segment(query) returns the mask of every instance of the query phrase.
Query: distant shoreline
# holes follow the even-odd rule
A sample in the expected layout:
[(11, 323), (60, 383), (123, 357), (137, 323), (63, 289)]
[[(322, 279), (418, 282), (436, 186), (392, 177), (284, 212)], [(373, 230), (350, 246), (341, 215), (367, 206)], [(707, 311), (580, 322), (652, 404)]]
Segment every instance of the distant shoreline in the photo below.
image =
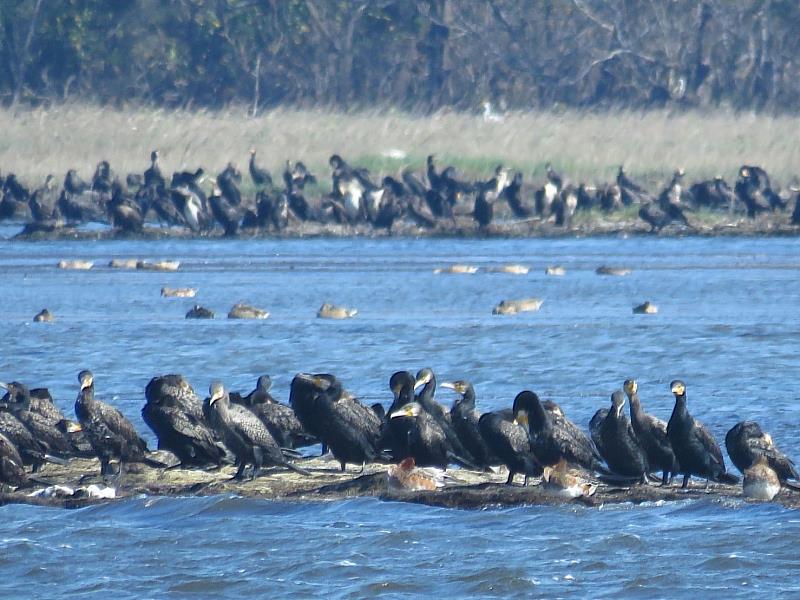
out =
[(548, 238), (559, 239), (629, 235), (648, 237), (726, 237), (749, 236), (795, 236), (800, 234), (800, 226), (791, 225), (786, 214), (752, 220), (744, 218), (728, 221), (722, 219), (690, 229), (683, 227), (669, 227), (658, 233), (650, 233), (647, 224), (638, 219), (624, 220), (589, 219), (570, 228), (556, 227), (550, 223), (528, 222), (497, 222), (482, 231), (477, 228), (471, 218), (461, 220), (451, 227), (424, 228), (404, 223), (388, 230), (373, 227), (369, 224), (351, 225), (306, 222), (290, 225), (282, 231), (241, 230), (236, 236), (225, 236), (220, 229), (201, 235), (184, 228), (147, 226), (141, 234), (122, 233), (110, 227), (91, 229), (72, 227), (64, 227), (51, 232), (37, 232), (31, 235), (22, 235), (23, 224), (19, 224), (20, 232), (1, 239), (5, 241), (23, 241), (27, 242), (58, 241), (138, 240), (147, 241), (178, 239), (213, 239), (217, 240), (347, 238), (384, 239), (415, 238), (487, 239), (518, 238)]

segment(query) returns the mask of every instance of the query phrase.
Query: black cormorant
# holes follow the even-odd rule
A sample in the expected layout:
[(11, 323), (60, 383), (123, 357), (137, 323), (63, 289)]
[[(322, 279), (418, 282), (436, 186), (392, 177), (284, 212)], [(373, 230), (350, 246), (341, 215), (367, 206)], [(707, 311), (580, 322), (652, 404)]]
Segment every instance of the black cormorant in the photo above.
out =
[[(739, 471), (743, 473), (754, 464), (759, 457), (764, 457), (771, 468), (775, 471), (782, 482), (786, 483), (790, 479), (796, 482), (800, 481), (800, 477), (793, 461), (776, 447), (770, 435), (764, 432), (757, 422), (751, 421), (741, 421), (728, 431), (725, 438), (725, 443), (730, 459)], [(795, 483), (789, 486), (794, 487), (799, 484)]]
[(269, 375), (263, 375), (258, 378), (256, 388), (246, 396), (235, 393), (230, 393), (231, 402), (244, 406), (259, 417), (281, 447), (286, 448), (296, 448), (315, 444), (319, 441), (305, 430), (291, 407), (278, 403), (269, 392), (272, 384)]
[(620, 475), (638, 478), (640, 483), (646, 484), (649, 467), (646, 453), (636, 436), (629, 420), (623, 411), (625, 402), (625, 395), (620, 389), (611, 394), (612, 403), (611, 408), (600, 426), (600, 435), (603, 442), (603, 456), (611, 471)]
[(343, 391), (342, 385), (335, 376), (326, 374), (316, 375), (301, 373), (293, 378), (290, 390), (290, 404), (305, 430), (316, 437), (328, 447), (344, 471), (348, 462), (363, 465), (380, 457), (381, 421), (374, 411)]
[(0, 483), (16, 487), (25, 485), (28, 481), (28, 478), (24, 468), (24, 462), (15, 444), (6, 436), (0, 433)]
[(124, 462), (142, 462), (155, 467), (161, 467), (165, 465), (147, 458), (148, 449), (145, 442), (138, 434), (130, 421), (115, 408), (95, 398), (92, 372), (84, 370), (79, 373), (80, 390), (75, 405), (75, 412), (79, 422), (101, 464), (101, 475), (110, 474), (110, 460), (119, 459), (119, 474), (124, 473)]
[(256, 150), (254, 148), (250, 150), (249, 171), (253, 182), (256, 187), (272, 186), (273, 182), (270, 173), (265, 169), (260, 168), (256, 163)]
[(638, 385), (635, 380), (629, 379), (624, 381), (624, 389), (630, 401), (630, 411), (632, 427), (641, 445), (645, 449), (650, 470), (654, 471), (658, 470), (662, 471), (662, 485), (666, 485), (679, 470), (678, 462), (667, 434), (667, 423), (660, 419), (646, 413), (642, 409), (638, 393)]
[(433, 466), (445, 469), (451, 460), (452, 454), (449, 449), (446, 436), (436, 421), (424, 408), (419, 402), (412, 402), (404, 405), (397, 410), (389, 414), (390, 421), (402, 418), (408, 422), (408, 436), (407, 440), (409, 456), (413, 457), (416, 463), (421, 466)]
[(601, 428), (602, 424), (609, 412), (608, 408), (600, 408), (595, 413), (589, 422), (589, 430), (591, 439), (598, 450), (601, 456), (605, 456), (605, 450), (601, 433)]
[(738, 478), (726, 472), (723, 456), (721, 450), (708, 429), (692, 417), (688, 410), (686, 396), (686, 386), (682, 381), (676, 380), (671, 383), (670, 389), (675, 396), (675, 405), (667, 426), (667, 435), (679, 464), (680, 472), (684, 474), (682, 488), (686, 488), (692, 475), (700, 476), (706, 478), (706, 487), (709, 480), (734, 484), (738, 482)]
[(563, 458), (569, 462), (597, 472), (606, 472), (600, 455), (592, 440), (561, 412), (546, 410), (536, 393), (527, 390), (519, 393), (515, 399), (515, 418), (523, 426), (528, 426), (531, 439), (531, 447), (536, 457), (543, 466), (554, 466)]
[(229, 396), (220, 382), (216, 381), (209, 386), (209, 397), (205, 402), (209, 421), (228, 447), (235, 455), (239, 467), (234, 478), (241, 479), (248, 464), (253, 466), (251, 479), (257, 477), (262, 466), (283, 466), (301, 474), (308, 475), (309, 473), (287, 461), (277, 443), (266, 427), (257, 416), (244, 407), (230, 403)]
[[(31, 397), (29, 389), (25, 385), (18, 382), (7, 383), (8, 394), (14, 400), (0, 404), (0, 411), (5, 411), (14, 415), (28, 430), (40, 447), (32, 447), (35, 455), (41, 450), (46, 458), (56, 457), (58, 463), (65, 459), (72, 456), (94, 456), (91, 452), (87, 453), (75, 446), (63, 427), (59, 427), (60, 420), (56, 421), (33, 410), (31, 406)], [(21, 449), (29, 446), (23, 442)]]
[(157, 150), (153, 150), (150, 156), (151, 164), (149, 168), (144, 171), (144, 187), (154, 187), (162, 191), (167, 185), (158, 164), (159, 155)]
[(226, 450), (205, 420), (200, 399), (186, 379), (180, 375), (171, 374), (152, 378), (145, 388), (146, 405), (142, 408), (142, 418), (154, 432), (158, 440), (158, 449), (168, 450), (175, 454), (184, 466), (203, 466), (211, 464), (219, 466), (224, 462), (227, 454)]
[(470, 454), (476, 465), (485, 468), (497, 463), (497, 458), (492, 454), (479, 430), (479, 424), (480, 415), (476, 409), (475, 402), (475, 393), (472, 384), (466, 381), (458, 380), (459, 381), (442, 383), (442, 387), (452, 389), (460, 395), (454, 402), (450, 412), (450, 421), (462, 444)]
[(511, 485), (516, 474), (520, 473), (525, 475), (526, 484), (529, 476), (540, 476), (542, 472), (542, 467), (531, 448), (530, 440), (527, 428), (519, 424), (515, 419), (519, 414), (520, 406), (516, 399), (513, 409), (483, 413), (478, 422), (479, 431), (491, 453), (506, 465), (509, 471), (509, 475), (506, 484)]

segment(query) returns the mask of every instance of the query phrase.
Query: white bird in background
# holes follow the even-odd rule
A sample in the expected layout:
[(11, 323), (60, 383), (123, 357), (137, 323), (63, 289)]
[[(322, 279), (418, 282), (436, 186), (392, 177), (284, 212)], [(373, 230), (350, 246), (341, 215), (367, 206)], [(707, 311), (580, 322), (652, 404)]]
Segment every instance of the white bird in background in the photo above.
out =
[(503, 116), (493, 112), (491, 103), (486, 100), (483, 104), (483, 118), (484, 122), (500, 123), (504, 120)]

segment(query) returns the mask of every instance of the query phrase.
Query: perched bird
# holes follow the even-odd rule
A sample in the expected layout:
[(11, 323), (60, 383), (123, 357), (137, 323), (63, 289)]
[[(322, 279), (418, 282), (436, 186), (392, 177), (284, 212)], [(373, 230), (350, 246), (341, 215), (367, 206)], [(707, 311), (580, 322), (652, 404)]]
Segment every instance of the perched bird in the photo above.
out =
[(289, 403), (305, 430), (316, 437), (328, 447), (340, 464), (340, 469), (344, 471), (348, 462), (363, 465), (368, 462), (373, 462), (380, 457), (381, 421), (374, 411), (343, 391), (342, 383), (333, 375), (325, 374), (316, 375), (301, 373), (293, 378), (290, 389)]
[(249, 171), (254, 184), (257, 187), (272, 186), (273, 182), (270, 173), (265, 169), (260, 168), (256, 163), (256, 149), (252, 148), (250, 152)]
[(781, 491), (781, 482), (778, 475), (769, 464), (768, 459), (763, 456), (759, 456), (751, 466), (744, 470), (743, 477), (743, 494), (747, 497), (760, 500), (771, 501)]
[(317, 439), (305, 430), (291, 407), (278, 403), (270, 393), (272, 382), (268, 375), (261, 375), (257, 381), (256, 388), (245, 396), (235, 393), (230, 393), (231, 402), (244, 406), (256, 415), (264, 424), (282, 448), (295, 448), (312, 445), (318, 443)]
[(18, 487), (28, 484), (28, 477), (24, 468), (24, 462), (16, 446), (11, 440), (0, 432), (0, 483), (11, 486)]
[(460, 396), (454, 401), (450, 411), (450, 421), (462, 444), (467, 450), (477, 466), (486, 468), (499, 462), (497, 458), (493, 455), (479, 429), (479, 423), (480, 415), (476, 409), (475, 402), (475, 393), (473, 385), (466, 381), (458, 380), (453, 382), (443, 382), (440, 387), (452, 389)]
[(733, 484), (738, 483), (738, 478), (726, 472), (723, 455), (717, 443), (708, 429), (688, 412), (685, 384), (678, 379), (671, 383), (670, 388), (675, 397), (675, 405), (667, 426), (667, 435), (684, 476), (682, 488), (687, 488), (691, 475), (706, 477), (706, 488), (710, 480)]
[(152, 378), (145, 388), (146, 403), (142, 410), (142, 418), (158, 437), (158, 449), (170, 450), (178, 457), (183, 466), (193, 466), (220, 465), (227, 460), (227, 450), (211, 429), (203, 414), (202, 403), (187, 380), (180, 375), (170, 374)]
[[(759, 424), (753, 421), (741, 421), (728, 431), (725, 438), (725, 442), (729, 457), (739, 471), (743, 473), (757, 462), (759, 458), (764, 458), (771, 469), (776, 472), (782, 483), (790, 487), (797, 488), (800, 476), (792, 460), (776, 447), (771, 437), (768, 433), (763, 432)], [(787, 481), (792, 479), (794, 483)]]
[(521, 425), (529, 427), (531, 446), (534, 454), (543, 466), (553, 466), (563, 458), (569, 462), (590, 470), (606, 473), (602, 458), (592, 441), (560, 411), (546, 410), (536, 393), (526, 390), (517, 395), (514, 405), (519, 407), (515, 418)]
[(75, 412), (79, 422), (101, 464), (101, 476), (110, 474), (110, 462), (114, 459), (119, 460), (119, 475), (124, 474), (124, 462), (141, 462), (154, 467), (166, 466), (145, 456), (148, 451), (145, 441), (140, 438), (133, 425), (117, 409), (95, 398), (93, 374), (89, 371), (84, 370), (79, 373), (80, 390), (75, 405)]
[(526, 485), (529, 477), (537, 477), (543, 474), (542, 466), (532, 450), (527, 428), (518, 422), (522, 408), (517, 396), (512, 409), (483, 413), (478, 422), (479, 430), (488, 448), (508, 469), (509, 473), (506, 484), (513, 485), (515, 475), (519, 473), (524, 475)]
[(234, 479), (242, 479), (247, 465), (252, 465), (251, 479), (257, 477), (263, 466), (282, 466), (304, 475), (309, 475), (308, 471), (300, 468), (287, 461), (277, 443), (259, 418), (244, 407), (231, 403), (227, 392), (220, 381), (213, 381), (209, 387), (209, 395), (204, 404), (204, 409), (211, 424), (229, 449), (235, 454), (238, 466)]
[(640, 483), (646, 484), (649, 467), (646, 453), (639, 441), (628, 418), (623, 412), (625, 401), (625, 396), (622, 391), (618, 390), (612, 394), (612, 403), (611, 408), (600, 426), (600, 436), (603, 442), (603, 457), (611, 471), (618, 474), (638, 478)]
[(445, 486), (445, 479), (449, 477), (447, 473), (441, 469), (416, 467), (415, 462), (413, 457), (407, 457), (398, 464), (394, 465), (390, 465), (387, 471), (387, 476), (389, 489), (395, 490), (412, 491), (434, 491)]
[(666, 485), (679, 471), (678, 462), (667, 434), (667, 423), (655, 417), (644, 412), (639, 399), (637, 382), (631, 378), (624, 381), (624, 390), (629, 399), (630, 405), (631, 424), (638, 440), (646, 453), (650, 471), (661, 470), (663, 474), (662, 479), (662, 485)]
[(567, 462), (563, 458), (554, 467), (545, 467), (543, 471), (542, 482), (542, 488), (546, 494), (561, 498), (571, 499), (592, 496), (597, 491), (597, 484), (590, 481), (586, 478), (585, 474), (578, 470), (569, 468)]

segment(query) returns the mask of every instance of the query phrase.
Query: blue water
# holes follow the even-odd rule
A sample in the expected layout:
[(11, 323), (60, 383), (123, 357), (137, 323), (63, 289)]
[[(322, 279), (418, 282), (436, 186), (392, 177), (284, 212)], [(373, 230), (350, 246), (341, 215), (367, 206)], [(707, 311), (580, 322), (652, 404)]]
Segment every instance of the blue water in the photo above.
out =
[[(433, 366), (440, 380), (466, 378), (474, 383), (481, 411), (509, 406), (516, 392), (527, 387), (559, 402), (571, 418), (584, 425), (626, 377), (637, 377), (644, 407), (666, 419), (672, 408), (668, 382), (679, 377), (687, 383), (690, 410), (722, 441), (728, 428), (745, 417), (758, 420), (788, 454), (798, 456), (798, 359), (800, 260), (795, 239), (707, 239), (595, 238), (554, 240), (273, 240), (44, 243), (0, 242), (0, 340), (0, 377), (49, 387), (61, 408), (71, 413), (80, 368), (94, 371), (97, 396), (118, 406), (152, 443), (153, 437), (139, 416), (145, 385), (153, 375), (180, 371), (204, 394), (211, 379), (220, 378), (232, 389), (251, 389), (259, 373), (271, 373), (276, 394), (285, 400), (292, 375), (299, 371), (330, 371), (366, 402), (389, 402), (388, 377), (394, 370)], [(457, 511), (363, 499), (319, 504), (212, 498), (141, 498), (72, 512), (16, 505), (0, 508), (0, 596), (114, 595), (137, 598), (169, 595), (362, 597), (383, 592), (391, 595), (628, 597), (713, 595), (797, 594), (799, 513), (773, 505), (690, 501), (653, 506), (543, 507)], [(455, 262), (487, 266), (521, 262), (532, 267), (530, 274), (435, 275), (432, 269)], [(119, 271), (105, 267), (111, 258), (181, 259), (178, 273)], [(545, 299), (540, 312), (507, 317), (490, 315), (499, 300), (530, 296)], [(341, 322), (316, 320), (316, 309), (326, 301), (357, 307), (357, 318)], [(228, 321), (224, 314), (239, 300), (270, 310), (266, 321)], [(182, 316), (196, 301), (218, 312), (214, 321), (187, 321)], [(197, 286), (197, 299), (161, 299), (160, 287)], [(92, 258), (97, 266), (88, 272), (58, 270), (59, 259)], [(600, 277), (593, 272), (600, 264), (632, 268), (628, 277)], [(659, 305), (658, 316), (632, 315), (632, 307), (648, 299)], [(57, 317), (54, 324), (31, 323), (33, 315), (46, 306)], [(545, 277), (546, 265), (564, 265), (565, 277)], [(436, 396), (448, 405), (454, 396), (444, 389)]]

